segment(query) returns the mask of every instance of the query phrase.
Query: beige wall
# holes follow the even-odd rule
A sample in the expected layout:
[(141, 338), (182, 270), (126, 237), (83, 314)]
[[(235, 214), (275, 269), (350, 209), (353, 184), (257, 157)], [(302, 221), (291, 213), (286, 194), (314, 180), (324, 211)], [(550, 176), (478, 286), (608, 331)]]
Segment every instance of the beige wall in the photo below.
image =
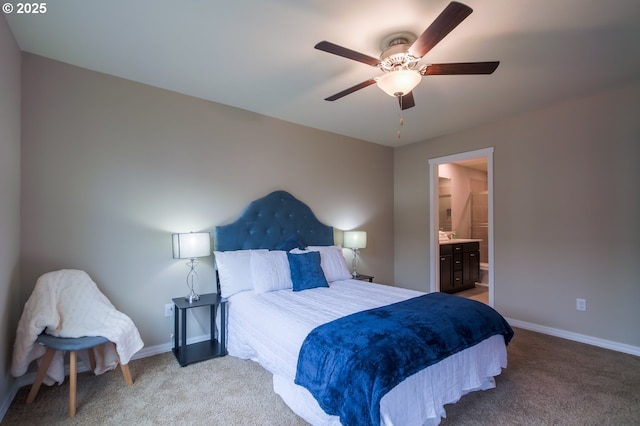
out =
[[(396, 149), (394, 162), (395, 232), (395, 285), (427, 290), (429, 278), (429, 159), (494, 146), (495, 306), (504, 316), (522, 321), (637, 347), (640, 343), (639, 322), (640, 290), (638, 238), (640, 234), (640, 190), (640, 169), (636, 164), (640, 156), (640, 83), (552, 107), (493, 125)], [(575, 311), (576, 298), (587, 299), (587, 312)]]
[[(368, 230), (369, 244), (361, 253), (361, 272), (375, 275), (378, 282), (391, 283), (393, 278), (393, 149), (268, 118), (260, 115), (89, 71), (25, 53), (23, 57), (22, 250), (22, 300), (27, 299), (39, 274), (61, 268), (85, 269), (118, 309), (129, 315), (138, 327), (147, 347), (171, 342), (172, 318), (164, 318), (164, 304), (186, 294), (184, 261), (171, 259), (171, 232), (208, 231), (235, 218), (249, 201), (278, 189), (285, 189), (309, 205), (323, 222), (341, 229)], [(201, 259), (200, 277), (206, 284), (201, 292), (215, 291), (212, 257)], [(206, 317), (197, 317), (206, 331)]]
[(16, 325), (22, 306), (19, 296), (20, 205), (20, 53), (4, 16), (0, 15), (0, 420), (4, 412), (12, 381), (9, 371)]

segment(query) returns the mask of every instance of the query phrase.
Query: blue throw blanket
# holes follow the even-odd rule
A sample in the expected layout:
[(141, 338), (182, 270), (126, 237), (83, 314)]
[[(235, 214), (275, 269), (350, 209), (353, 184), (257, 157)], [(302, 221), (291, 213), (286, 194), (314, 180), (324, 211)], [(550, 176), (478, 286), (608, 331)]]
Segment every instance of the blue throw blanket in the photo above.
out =
[(449, 356), (472, 346), (493, 335), (502, 334), (507, 344), (513, 336), (513, 331), (504, 318), (492, 308), (479, 302), (443, 293), (432, 293), (401, 302), (350, 315), (320, 326), (313, 330), (304, 341), (299, 355), (295, 383), (308, 389), (326, 413), (339, 416), (343, 425), (380, 425), (379, 413), (380, 401), (387, 392), (411, 375)]

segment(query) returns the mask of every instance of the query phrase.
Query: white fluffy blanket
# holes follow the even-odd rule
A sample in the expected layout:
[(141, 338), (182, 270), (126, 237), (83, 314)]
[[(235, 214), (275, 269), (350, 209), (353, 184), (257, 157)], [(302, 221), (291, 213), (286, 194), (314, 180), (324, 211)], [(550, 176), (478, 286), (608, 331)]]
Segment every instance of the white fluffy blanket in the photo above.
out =
[[(38, 279), (32, 294), (26, 303), (18, 326), (12, 361), (11, 374), (17, 378), (26, 373), (31, 362), (42, 357), (47, 349), (35, 341), (38, 335), (45, 330), (50, 335), (64, 337), (102, 336), (111, 342), (93, 349), (96, 359), (95, 374), (101, 374), (117, 367), (119, 357), (121, 364), (127, 364), (133, 355), (144, 346), (138, 331), (130, 318), (117, 310), (84, 271), (76, 270), (61, 270), (45, 274)], [(63, 353), (57, 351), (43, 381), (47, 386), (57, 382), (61, 384), (64, 380)]]

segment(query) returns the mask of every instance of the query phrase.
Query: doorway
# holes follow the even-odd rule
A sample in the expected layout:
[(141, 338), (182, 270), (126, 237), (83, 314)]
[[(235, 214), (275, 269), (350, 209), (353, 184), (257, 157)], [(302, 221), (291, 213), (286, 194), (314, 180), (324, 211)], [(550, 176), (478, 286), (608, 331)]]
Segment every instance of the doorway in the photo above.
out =
[[(494, 306), (494, 270), (495, 266), (493, 244), (493, 148), (478, 150), (436, 158), (429, 160), (430, 174), (430, 288), (431, 292), (440, 291), (440, 244), (438, 236), (441, 230), (440, 222), (442, 214), (439, 210), (441, 194), (439, 169), (441, 165), (456, 164), (467, 167), (479, 168), (486, 167), (486, 192), (483, 197), (487, 206), (485, 223), (481, 238), (476, 235), (475, 237), (483, 240), (482, 244), (484, 253), (482, 256), (487, 269), (482, 271), (487, 276), (488, 302), (490, 306)], [(456, 209), (452, 206), (445, 216), (452, 216), (451, 209)], [(471, 238), (471, 223), (468, 232), (468, 237)], [(443, 194), (445, 199), (447, 194)], [(449, 235), (453, 231), (448, 231)]]

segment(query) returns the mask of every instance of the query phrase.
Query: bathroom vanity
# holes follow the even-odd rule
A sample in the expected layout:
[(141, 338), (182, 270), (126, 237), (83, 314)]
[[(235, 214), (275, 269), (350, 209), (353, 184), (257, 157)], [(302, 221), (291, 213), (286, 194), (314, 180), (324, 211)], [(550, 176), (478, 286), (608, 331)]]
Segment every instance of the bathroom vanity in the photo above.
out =
[(477, 239), (454, 239), (444, 242), (440, 242), (439, 246), (440, 252), (440, 292), (452, 293), (473, 288), (475, 287), (475, 283), (480, 280), (480, 242), (483, 240)]

